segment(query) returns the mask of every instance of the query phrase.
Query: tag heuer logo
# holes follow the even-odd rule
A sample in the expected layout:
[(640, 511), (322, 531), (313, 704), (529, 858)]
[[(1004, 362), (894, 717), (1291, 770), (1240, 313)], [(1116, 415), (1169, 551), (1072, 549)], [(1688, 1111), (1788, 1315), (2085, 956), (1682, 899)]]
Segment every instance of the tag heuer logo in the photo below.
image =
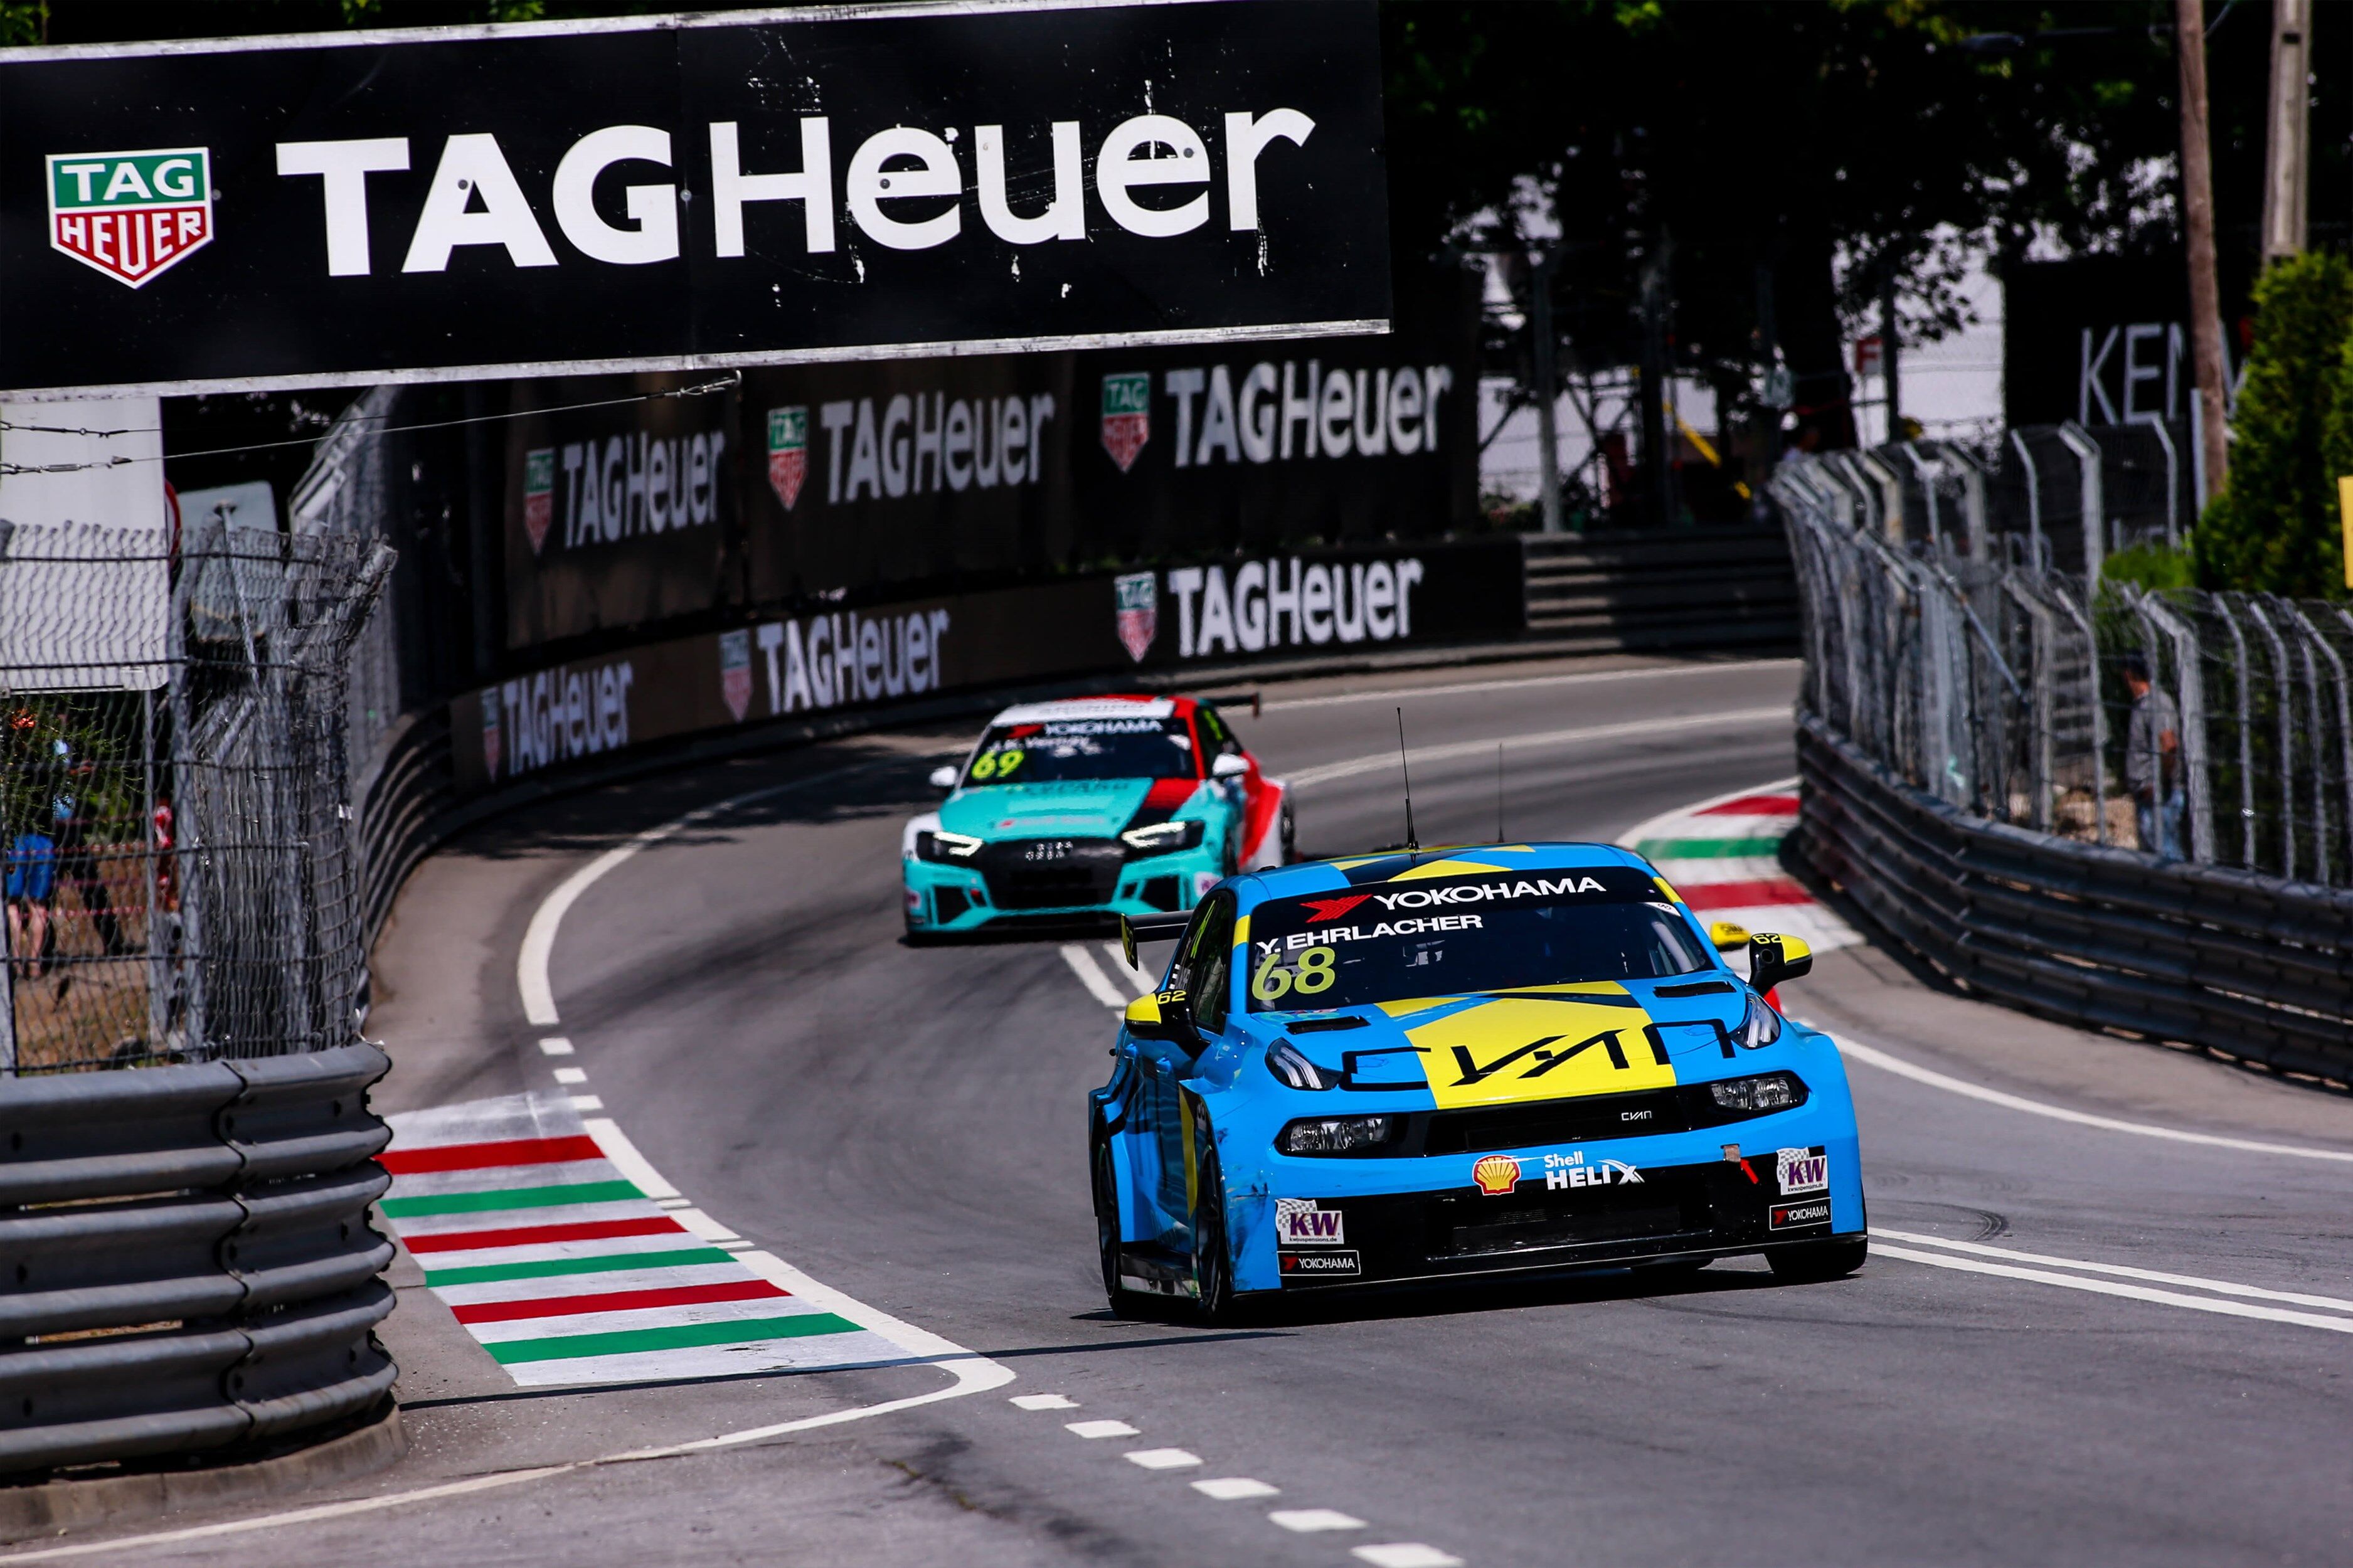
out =
[(1129, 469), (1150, 437), (1150, 375), (1146, 373), (1105, 375), (1103, 380), (1101, 412), (1101, 438), (1103, 446), (1124, 473)]
[(51, 247), (135, 289), (210, 241), (214, 230), (208, 149), (186, 148), (125, 153), (47, 155)]
[(807, 473), (807, 406), (800, 405), (768, 410), (768, 466), (771, 487), (787, 512), (794, 509)]
[(1157, 580), (1155, 573), (1147, 572), (1114, 577), (1117, 635), (1133, 659), (1140, 663), (1148, 652), (1156, 635)]
[(535, 555), (541, 552), (552, 521), (555, 466), (554, 448), (543, 448), (526, 452), (523, 500), (523, 521), (526, 532)]

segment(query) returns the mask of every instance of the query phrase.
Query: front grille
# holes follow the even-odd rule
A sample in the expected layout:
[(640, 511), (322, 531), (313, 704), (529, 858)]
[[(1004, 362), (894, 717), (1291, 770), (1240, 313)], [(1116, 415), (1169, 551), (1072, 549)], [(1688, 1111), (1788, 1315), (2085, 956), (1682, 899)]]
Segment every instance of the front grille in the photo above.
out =
[(1124, 848), (1116, 839), (1054, 838), (1002, 841), (984, 846), (971, 863), (986, 879), (993, 906), (1005, 911), (1101, 905), (1112, 900), (1124, 859)]
[(1672, 1171), (1656, 1171), (1639, 1184), (1552, 1191), (1537, 1185), (1504, 1198), (1452, 1194), (1430, 1200), (1427, 1212), (1429, 1255), (1433, 1260), (1492, 1257), (1520, 1252), (1674, 1237), (1710, 1229), (1713, 1215), (1703, 1185)]
[(1432, 1155), (1478, 1152), (1688, 1131), (1694, 1125), (1687, 1097), (1674, 1089), (1501, 1107), (1443, 1110), (1430, 1113), (1422, 1152)]

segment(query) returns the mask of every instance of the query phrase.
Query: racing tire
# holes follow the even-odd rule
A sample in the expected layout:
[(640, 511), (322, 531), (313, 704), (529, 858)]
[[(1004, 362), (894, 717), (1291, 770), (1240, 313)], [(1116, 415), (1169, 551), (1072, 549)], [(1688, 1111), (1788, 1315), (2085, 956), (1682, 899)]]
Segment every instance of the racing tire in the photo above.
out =
[(1118, 1228), (1115, 1181), (1108, 1141), (1099, 1135), (1092, 1140), (1091, 1164), (1093, 1204), (1097, 1227), (1101, 1271), (1108, 1304), (1114, 1315), (1130, 1318), (1144, 1316), (1142, 1298), (1119, 1284)]
[(1295, 815), (1286, 794), (1279, 822), (1281, 864), (1288, 866), (1298, 862)]
[(1868, 1256), (1867, 1237), (1859, 1237), (1838, 1238), (1778, 1248), (1767, 1253), (1767, 1261), (1776, 1279), (1786, 1283), (1822, 1283), (1850, 1276), (1862, 1266)]
[(1221, 1178), (1214, 1149), (1204, 1157), (1198, 1176), (1201, 1194), (1193, 1217), (1193, 1268), (1198, 1294), (1195, 1311), (1200, 1321), (1211, 1324), (1229, 1322), (1235, 1315), (1235, 1297), (1232, 1268), (1224, 1212)]

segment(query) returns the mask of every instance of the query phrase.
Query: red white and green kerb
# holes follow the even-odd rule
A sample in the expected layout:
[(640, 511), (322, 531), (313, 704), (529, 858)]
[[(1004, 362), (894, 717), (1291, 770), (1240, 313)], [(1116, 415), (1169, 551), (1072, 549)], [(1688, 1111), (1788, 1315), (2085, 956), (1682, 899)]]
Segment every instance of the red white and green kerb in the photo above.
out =
[(1797, 826), (1799, 805), (1796, 779), (1756, 790), (1736, 793), (1682, 807), (1641, 824), (1620, 842), (1651, 861), (1702, 921), (1729, 921), (1756, 931), (1796, 935), (1820, 952), (1855, 943), (1860, 935), (1789, 876), (1780, 860), (1781, 842)]
[(527, 1386), (622, 1383), (866, 1364), (904, 1359), (904, 1349), (835, 1313), (812, 1307), (684, 1224), (624, 1174), (562, 1097), (518, 1096), (394, 1116), (395, 1144), (381, 1159), (396, 1179), (379, 1209), (424, 1272), (425, 1283), (516, 1384)]

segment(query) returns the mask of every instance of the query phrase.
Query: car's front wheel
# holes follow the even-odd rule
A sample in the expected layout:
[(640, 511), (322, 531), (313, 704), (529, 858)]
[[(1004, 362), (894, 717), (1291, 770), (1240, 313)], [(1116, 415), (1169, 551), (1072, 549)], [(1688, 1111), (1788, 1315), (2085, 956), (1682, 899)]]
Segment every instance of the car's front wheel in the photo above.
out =
[(1822, 1282), (1850, 1276), (1865, 1263), (1868, 1251), (1867, 1238), (1858, 1237), (1820, 1241), (1778, 1248), (1767, 1253), (1768, 1263), (1777, 1279), (1790, 1283)]

